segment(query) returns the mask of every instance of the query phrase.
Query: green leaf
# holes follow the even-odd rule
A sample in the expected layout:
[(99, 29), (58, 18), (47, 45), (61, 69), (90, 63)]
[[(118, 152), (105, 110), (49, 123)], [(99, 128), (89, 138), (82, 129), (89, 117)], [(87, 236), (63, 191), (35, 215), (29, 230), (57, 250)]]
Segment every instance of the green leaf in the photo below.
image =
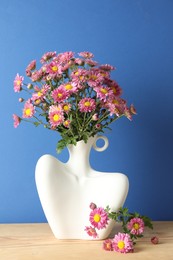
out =
[(146, 216), (142, 216), (142, 218), (144, 222), (145, 226), (146, 226), (151, 229), (153, 229), (153, 225), (150, 218)]
[(37, 127), (38, 126), (42, 123), (35, 121), (33, 124)]

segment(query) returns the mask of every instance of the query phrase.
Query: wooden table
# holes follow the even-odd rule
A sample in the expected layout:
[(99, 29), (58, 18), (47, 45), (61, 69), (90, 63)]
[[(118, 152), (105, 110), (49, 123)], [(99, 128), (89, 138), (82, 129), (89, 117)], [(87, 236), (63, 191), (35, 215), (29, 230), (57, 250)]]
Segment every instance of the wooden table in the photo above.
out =
[[(109, 252), (102, 249), (102, 241), (65, 240), (59, 240), (54, 237), (48, 225), (49, 224), (0, 224), (0, 260), (33, 260), (37, 259), (42, 260), (67, 260), (71, 259), (78, 260), (78, 259), (85, 260), (107, 260), (116, 259), (151, 260), (149, 259), (158, 260), (162, 259), (165, 260), (173, 260), (173, 221), (171, 222), (153, 222), (154, 226), (154, 230), (147, 229), (144, 238), (137, 241), (134, 253), (123, 254), (115, 252)], [(154, 245), (150, 242), (150, 238), (155, 235), (159, 237), (160, 244)], [(116, 227), (113, 232), (117, 232), (119, 227)]]

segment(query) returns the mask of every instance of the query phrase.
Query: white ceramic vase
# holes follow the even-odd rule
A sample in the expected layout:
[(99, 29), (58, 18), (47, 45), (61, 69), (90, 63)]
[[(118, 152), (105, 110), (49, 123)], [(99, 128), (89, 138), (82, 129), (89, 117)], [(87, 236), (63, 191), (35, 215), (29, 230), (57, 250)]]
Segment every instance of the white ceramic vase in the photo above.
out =
[[(35, 174), (36, 180), (36, 184), (39, 196), (45, 215), (55, 237), (59, 239), (91, 239), (84, 230), (85, 226), (89, 226), (89, 215), (91, 211), (89, 207), (90, 203), (93, 202), (99, 207), (105, 207), (109, 205), (113, 211), (117, 211), (124, 204), (128, 191), (129, 184), (127, 176), (121, 173), (116, 173), (100, 172), (91, 168), (89, 161), (90, 150), (92, 146), (98, 151), (102, 151), (106, 149), (108, 145), (107, 137), (101, 136), (90, 137), (86, 145), (83, 141), (79, 141), (76, 146), (72, 145), (68, 146), (70, 156), (67, 163), (63, 163), (56, 158), (50, 155), (43, 155), (37, 162)], [(108, 237), (115, 223), (111, 220), (108, 227), (98, 232), (98, 239), (104, 239)], [(96, 141), (101, 137), (105, 142), (104, 146), (100, 148), (96, 146)]]

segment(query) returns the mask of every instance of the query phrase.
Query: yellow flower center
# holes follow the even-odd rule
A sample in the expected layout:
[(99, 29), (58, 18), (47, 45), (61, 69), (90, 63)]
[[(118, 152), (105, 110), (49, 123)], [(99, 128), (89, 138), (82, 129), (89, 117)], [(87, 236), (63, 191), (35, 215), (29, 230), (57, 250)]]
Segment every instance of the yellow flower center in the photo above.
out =
[(58, 68), (57, 66), (52, 66), (52, 71), (55, 72), (59, 69)]
[(67, 84), (65, 87), (66, 90), (70, 90), (74, 87), (70, 84)]
[(37, 94), (39, 98), (42, 94), (42, 93), (40, 90)]
[(117, 104), (118, 106), (119, 102), (115, 99), (111, 102), (114, 104)]
[(112, 88), (114, 94), (116, 94), (117, 91), (115, 87)]
[(74, 73), (76, 76), (80, 73), (78, 71)]
[(60, 119), (60, 115), (56, 114), (53, 116), (53, 120), (56, 121), (58, 121)]
[(62, 97), (62, 93), (58, 93), (58, 95), (57, 95), (59, 98)]
[(104, 77), (106, 77), (108, 75), (105, 73), (99, 73)]
[(28, 117), (31, 113), (31, 109), (29, 108), (25, 110), (25, 113)]
[(107, 94), (108, 92), (106, 89), (102, 88), (101, 87), (101, 91), (103, 94)]
[(133, 226), (134, 229), (137, 230), (138, 230), (140, 226), (139, 225), (138, 223), (134, 223)]
[(100, 223), (101, 217), (99, 214), (95, 214), (94, 217), (94, 221), (98, 223), (99, 221)]
[(17, 80), (16, 84), (19, 86), (21, 83), (21, 81), (19, 80)]
[(65, 121), (64, 124), (66, 126), (68, 126), (69, 125), (69, 121)]
[(64, 105), (63, 109), (65, 110), (63, 111), (68, 111), (69, 110), (69, 106), (68, 105)]
[(38, 99), (36, 100), (35, 101), (36, 106), (37, 105), (41, 103), (41, 101), (42, 100)]
[(84, 79), (84, 76), (80, 76), (79, 79), (82, 80)]
[(123, 249), (125, 247), (125, 243), (123, 241), (119, 241), (118, 243), (118, 247), (119, 249)]
[(88, 101), (87, 101), (83, 104), (87, 107), (88, 107), (92, 104)]
[(97, 79), (97, 76), (96, 75), (92, 75), (91, 74), (90, 79), (95, 80)]

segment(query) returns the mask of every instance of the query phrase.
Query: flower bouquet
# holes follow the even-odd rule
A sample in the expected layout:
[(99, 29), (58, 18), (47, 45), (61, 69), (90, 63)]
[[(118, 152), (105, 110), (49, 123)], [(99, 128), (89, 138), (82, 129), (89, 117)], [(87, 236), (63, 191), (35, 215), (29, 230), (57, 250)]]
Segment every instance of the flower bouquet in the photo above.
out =
[(31, 122), (36, 126), (43, 125), (45, 128), (59, 132), (61, 138), (56, 146), (59, 153), (65, 147), (70, 144), (76, 145), (78, 141), (82, 140), (86, 143), (89, 137), (93, 137), (98, 133), (103, 133), (105, 129), (110, 129), (109, 125), (120, 117), (125, 116), (131, 121), (132, 115), (137, 113), (134, 106), (127, 107), (127, 102), (121, 97), (122, 90), (116, 81), (110, 78), (111, 71), (115, 69), (113, 66), (107, 64), (103, 65), (99, 65), (93, 58), (93, 54), (89, 52), (80, 52), (77, 57), (72, 51), (63, 53), (49, 52), (44, 54), (40, 60), (41, 66), (38, 68), (35, 60), (31, 61), (26, 70), (26, 75), (29, 79), (29, 82), (24, 83), (24, 77), (17, 74), (14, 81), (14, 91), (17, 92), (25, 91), (29, 94), (29, 98), (20, 97), (19, 101), (24, 103), (22, 117), (13, 113), (14, 127), (17, 127), (21, 121)]
[[(133, 105), (127, 106), (127, 102), (122, 97), (122, 90), (118, 83), (111, 78), (111, 71), (116, 68), (108, 64), (102, 65), (93, 60), (93, 54), (89, 52), (82, 52), (77, 55), (70, 51), (63, 53), (49, 52), (43, 55), (40, 60), (41, 66), (37, 65), (36, 60), (31, 61), (26, 69), (26, 76), (30, 79), (25, 82), (24, 77), (17, 74), (14, 81), (14, 91), (20, 93), (27, 93), (18, 100), (24, 103), (22, 116), (13, 114), (15, 128), (23, 121), (29, 122), (37, 126), (42, 125), (47, 129), (55, 131), (59, 133), (61, 137), (57, 145), (57, 152), (61, 152), (66, 147), (68, 147), (69, 155), (69, 160), (65, 163), (50, 155), (44, 155), (37, 161), (35, 173), (36, 184), (41, 203), (46, 217), (55, 237), (63, 239), (88, 239), (88, 235), (84, 230), (84, 224), (87, 220), (87, 212), (86, 207), (91, 199), (98, 204), (102, 203), (104, 207), (108, 203), (115, 212), (124, 204), (128, 191), (128, 179), (124, 174), (120, 173), (113, 174), (106, 171), (106, 173), (94, 170), (90, 165), (89, 160), (90, 149), (94, 146), (98, 138), (106, 139), (101, 136), (97, 136), (98, 133), (104, 133), (104, 130), (110, 129), (109, 125), (118, 119), (124, 116), (131, 120), (136, 111)], [(108, 236), (114, 223), (110, 220), (107, 228), (99, 233), (99, 240)], [(71, 223), (69, 223), (69, 216), (70, 215)], [(101, 150), (105, 150), (105, 145)], [(62, 201), (66, 202), (62, 206)]]

